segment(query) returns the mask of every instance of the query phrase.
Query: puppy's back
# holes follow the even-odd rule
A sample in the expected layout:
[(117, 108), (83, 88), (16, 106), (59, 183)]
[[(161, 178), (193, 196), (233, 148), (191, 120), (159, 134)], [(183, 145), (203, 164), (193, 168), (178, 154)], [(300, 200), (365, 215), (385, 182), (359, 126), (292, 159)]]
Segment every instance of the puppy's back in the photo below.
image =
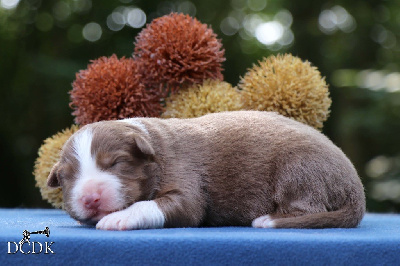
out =
[(154, 146), (163, 157), (166, 171), (170, 173), (177, 171), (195, 173), (200, 179), (183, 177), (170, 182), (199, 182), (194, 187), (200, 190), (207, 203), (204, 223), (210, 225), (250, 225), (255, 218), (268, 215), (275, 219), (274, 227), (304, 227), (308, 228), (325, 227), (354, 227), (360, 222), (365, 210), (365, 200), (363, 188), (355, 169), (344, 153), (327, 138), (315, 129), (275, 113), (251, 111), (240, 111), (214, 114), (192, 119), (184, 119), (154, 120), (146, 126), (155, 137)]

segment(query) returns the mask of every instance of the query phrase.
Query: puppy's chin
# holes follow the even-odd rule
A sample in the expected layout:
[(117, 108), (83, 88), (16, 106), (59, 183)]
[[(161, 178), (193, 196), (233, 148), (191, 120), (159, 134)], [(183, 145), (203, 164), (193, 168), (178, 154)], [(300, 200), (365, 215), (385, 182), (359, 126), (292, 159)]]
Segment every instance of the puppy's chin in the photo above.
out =
[(93, 211), (89, 214), (88, 215), (90, 216), (84, 217), (72, 217), (74, 218), (80, 223), (85, 225), (89, 225), (93, 226), (97, 224), (97, 222), (107, 215), (113, 212), (114, 211)]
[(96, 207), (86, 207), (84, 203), (80, 202), (74, 202), (66, 205), (65, 208), (71, 217), (83, 224), (90, 225), (94, 225), (100, 220), (107, 215), (116, 211), (120, 210), (122, 206), (118, 205), (110, 206), (112, 204), (103, 204), (103, 202), (108, 203), (108, 200), (104, 200), (100, 199), (100, 206)]

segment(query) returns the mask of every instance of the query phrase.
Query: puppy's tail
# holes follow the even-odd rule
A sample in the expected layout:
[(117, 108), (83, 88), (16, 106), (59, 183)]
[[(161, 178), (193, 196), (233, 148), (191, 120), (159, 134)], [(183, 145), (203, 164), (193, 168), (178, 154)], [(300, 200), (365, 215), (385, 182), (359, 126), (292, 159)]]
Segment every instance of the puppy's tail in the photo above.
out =
[(365, 210), (365, 200), (360, 200), (347, 202), (341, 209), (334, 211), (317, 213), (307, 214), (300, 216), (291, 217), (285, 216), (284, 218), (277, 215), (268, 215), (260, 217), (254, 220), (252, 224), (253, 227), (276, 228), (310, 228), (308, 229), (317, 228), (353, 228), (358, 226), (364, 216)]

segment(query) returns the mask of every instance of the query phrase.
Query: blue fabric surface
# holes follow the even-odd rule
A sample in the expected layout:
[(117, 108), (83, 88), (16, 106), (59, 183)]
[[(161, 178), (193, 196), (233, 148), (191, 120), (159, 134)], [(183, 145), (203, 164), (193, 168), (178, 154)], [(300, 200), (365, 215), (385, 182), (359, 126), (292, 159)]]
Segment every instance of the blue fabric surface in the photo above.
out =
[[(9, 265), (19, 263), (25, 263), (19, 265), (46, 264), (80, 265), (84, 264), (145, 265), (400, 265), (400, 215), (389, 215), (367, 214), (358, 229), (260, 229), (240, 227), (164, 229), (119, 232), (115, 231), (100, 231), (90, 227), (80, 226), (65, 213), (59, 210), (11, 209), (0, 209), (0, 265)], [(19, 242), (23, 237), (21, 233), (25, 230), (32, 231), (43, 230), (46, 226), (50, 228), (50, 237), (39, 234), (31, 235), (30, 241), (39, 242), (44, 246), (46, 242), (55, 242), (50, 247), (54, 254), (43, 252), (39, 254), (8, 254), (8, 242)], [(32, 247), (25, 244), (23, 248), (26, 253)], [(15, 245), (11, 243), (11, 253), (15, 251)]]

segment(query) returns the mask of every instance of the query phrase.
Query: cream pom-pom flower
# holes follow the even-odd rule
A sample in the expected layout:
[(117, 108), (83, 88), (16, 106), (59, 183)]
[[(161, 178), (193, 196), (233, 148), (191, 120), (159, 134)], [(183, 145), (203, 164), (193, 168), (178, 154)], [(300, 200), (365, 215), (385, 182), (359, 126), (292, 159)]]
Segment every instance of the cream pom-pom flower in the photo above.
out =
[(63, 208), (63, 196), (61, 188), (55, 188), (55, 189), (47, 187), (47, 179), (54, 164), (58, 162), (60, 158), (60, 153), (64, 143), (80, 128), (76, 125), (72, 125), (71, 127), (64, 130), (46, 139), (38, 151), (38, 157), (35, 162), (33, 175), (35, 176), (36, 183), (36, 187), (39, 187), (42, 198), (46, 200), (56, 208)]
[(331, 101), (329, 94), (328, 85), (317, 68), (313, 66), (307, 61), (303, 62), (300, 58), (288, 54), (284, 55), (271, 56), (261, 61), (250, 69), (241, 80), (238, 86), (242, 89), (242, 94), (244, 106), (247, 109), (270, 111), (274, 111), (319, 129), (323, 128), (323, 122), (328, 118)]
[(210, 113), (241, 110), (243, 107), (241, 100), (240, 93), (236, 88), (232, 87), (229, 83), (218, 80), (205, 80), (202, 84), (183, 89), (169, 97), (166, 101), (166, 106), (162, 117), (167, 118), (187, 118), (198, 117)]

